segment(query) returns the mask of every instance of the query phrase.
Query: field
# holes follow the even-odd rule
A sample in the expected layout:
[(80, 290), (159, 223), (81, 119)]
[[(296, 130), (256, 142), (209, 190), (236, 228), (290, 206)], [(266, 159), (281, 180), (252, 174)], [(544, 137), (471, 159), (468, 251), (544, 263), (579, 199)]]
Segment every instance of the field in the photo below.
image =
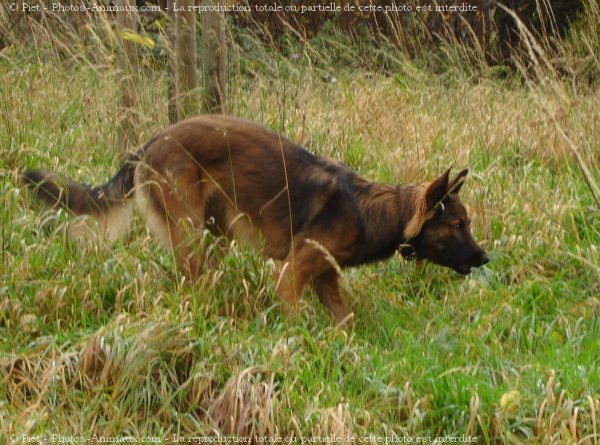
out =
[[(0, 361), (0, 428), (8, 441), (19, 442), (30, 435), (125, 437), (170, 440), (223, 436), (314, 441), (337, 437), (348, 442), (387, 440), (421, 442), (473, 440), (482, 443), (599, 443), (600, 433), (600, 213), (581, 166), (587, 167), (593, 183), (600, 178), (600, 95), (598, 83), (540, 68), (535, 74), (470, 65), (449, 49), (440, 68), (352, 45), (332, 36), (293, 48), (294, 58), (249, 38), (231, 51), (227, 111), (262, 123), (305, 145), (313, 152), (341, 160), (370, 180), (390, 183), (427, 182), (448, 167), (471, 169), (461, 196), (472, 216), (475, 236), (490, 254), (491, 262), (466, 278), (436, 266), (406, 262), (399, 254), (387, 262), (345, 271), (344, 289), (356, 320), (352, 330), (339, 329), (311, 292), (306, 296), (300, 317), (284, 318), (274, 292), (273, 263), (233, 243), (214, 267), (207, 267), (198, 283), (184, 282), (170, 255), (156, 246), (139, 220), (130, 236), (111, 245), (81, 246), (67, 239), (65, 213), (46, 212), (33, 202), (18, 181), (24, 168), (48, 168), (91, 184), (105, 181), (117, 170), (122, 153), (116, 143), (117, 81), (111, 49), (94, 42), (64, 48), (49, 40), (4, 48), (0, 53), (0, 210), (1, 214)], [(165, 70), (148, 63), (137, 81), (141, 141), (168, 124)], [(589, 48), (598, 68), (599, 46)]]

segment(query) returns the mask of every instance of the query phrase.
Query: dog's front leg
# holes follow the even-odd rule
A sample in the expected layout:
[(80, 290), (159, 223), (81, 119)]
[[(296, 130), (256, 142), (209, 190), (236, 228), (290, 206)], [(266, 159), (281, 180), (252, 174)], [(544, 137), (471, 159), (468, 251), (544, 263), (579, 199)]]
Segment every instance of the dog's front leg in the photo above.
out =
[(332, 314), (339, 322), (344, 322), (348, 325), (351, 325), (353, 320), (350, 316), (351, 312), (342, 297), (339, 284), (339, 277), (338, 272), (334, 269), (329, 269), (313, 279), (313, 284), (315, 291), (321, 302)]
[(296, 238), (294, 241), (292, 249), (285, 260), (277, 281), (277, 285), (276, 292), (282, 300), (282, 310), (287, 314), (297, 311), (299, 301), (301, 298), (307, 282), (313, 277), (319, 276), (330, 267), (326, 259), (324, 252), (305, 240)]

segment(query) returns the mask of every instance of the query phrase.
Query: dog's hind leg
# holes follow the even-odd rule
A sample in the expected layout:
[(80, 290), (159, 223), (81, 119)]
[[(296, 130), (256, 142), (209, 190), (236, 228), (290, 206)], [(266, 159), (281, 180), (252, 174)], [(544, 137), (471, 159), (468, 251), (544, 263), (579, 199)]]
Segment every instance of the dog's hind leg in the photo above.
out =
[[(201, 236), (204, 223), (204, 210), (206, 201), (212, 190), (211, 184), (201, 179), (196, 168), (187, 170), (180, 170), (171, 175), (167, 174), (160, 175), (154, 172), (147, 174), (139, 175), (140, 184), (136, 190), (136, 200), (150, 230), (162, 246), (173, 252), (177, 263), (184, 275), (191, 279), (195, 279), (199, 275), (203, 262), (204, 252), (199, 251), (200, 243), (198, 237)], [(146, 179), (142, 183), (142, 176)]]

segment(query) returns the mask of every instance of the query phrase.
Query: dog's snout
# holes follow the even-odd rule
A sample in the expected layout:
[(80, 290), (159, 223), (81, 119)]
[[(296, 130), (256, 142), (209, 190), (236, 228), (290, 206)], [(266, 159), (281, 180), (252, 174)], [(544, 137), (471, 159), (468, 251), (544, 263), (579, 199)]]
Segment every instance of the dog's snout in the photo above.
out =
[(481, 260), (481, 264), (482, 266), (488, 263), (489, 263), (490, 259), (488, 255), (484, 252), (482, 255)]
[(480, 267), (486, 264), (490, 261), (490, 259), (487, 254), (483, 250), (479, 250), (472, 255), (469, 262), (473, 267)]
[(479, 263), (478, 266), (482, 266), (488, 263), (489, 263), (490, 259), (486, 253), (482, 251), (479, 255), (478, 262)]

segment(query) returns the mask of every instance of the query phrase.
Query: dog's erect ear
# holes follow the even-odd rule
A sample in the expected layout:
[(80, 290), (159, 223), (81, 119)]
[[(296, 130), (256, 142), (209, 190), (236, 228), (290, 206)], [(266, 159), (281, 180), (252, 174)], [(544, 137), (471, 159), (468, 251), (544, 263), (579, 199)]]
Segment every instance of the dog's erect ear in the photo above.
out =
[(412, 217), (405, 227), (403, 235), (408, 241), (418, 235), (427, 219), (431, 216), (430, 212), (447, 196), (448, 192), (450, 168), (446, 172), (430, 183), (419, 194), (416, 200), (414, 212)]
[(453, 194), (458, 194), (464, 182), (469, 171), (468, 169), (465, 169), (458, 173), (458, 174), (450, 183), (448, 187), (449, 192)]
[(432, 209), (445, 197), (448, 192), (449, 188), (449, 180), (450, 168), (446, 172), (430, 183), (427, 187), (425, 191), (425, 203), (428, 211)]

